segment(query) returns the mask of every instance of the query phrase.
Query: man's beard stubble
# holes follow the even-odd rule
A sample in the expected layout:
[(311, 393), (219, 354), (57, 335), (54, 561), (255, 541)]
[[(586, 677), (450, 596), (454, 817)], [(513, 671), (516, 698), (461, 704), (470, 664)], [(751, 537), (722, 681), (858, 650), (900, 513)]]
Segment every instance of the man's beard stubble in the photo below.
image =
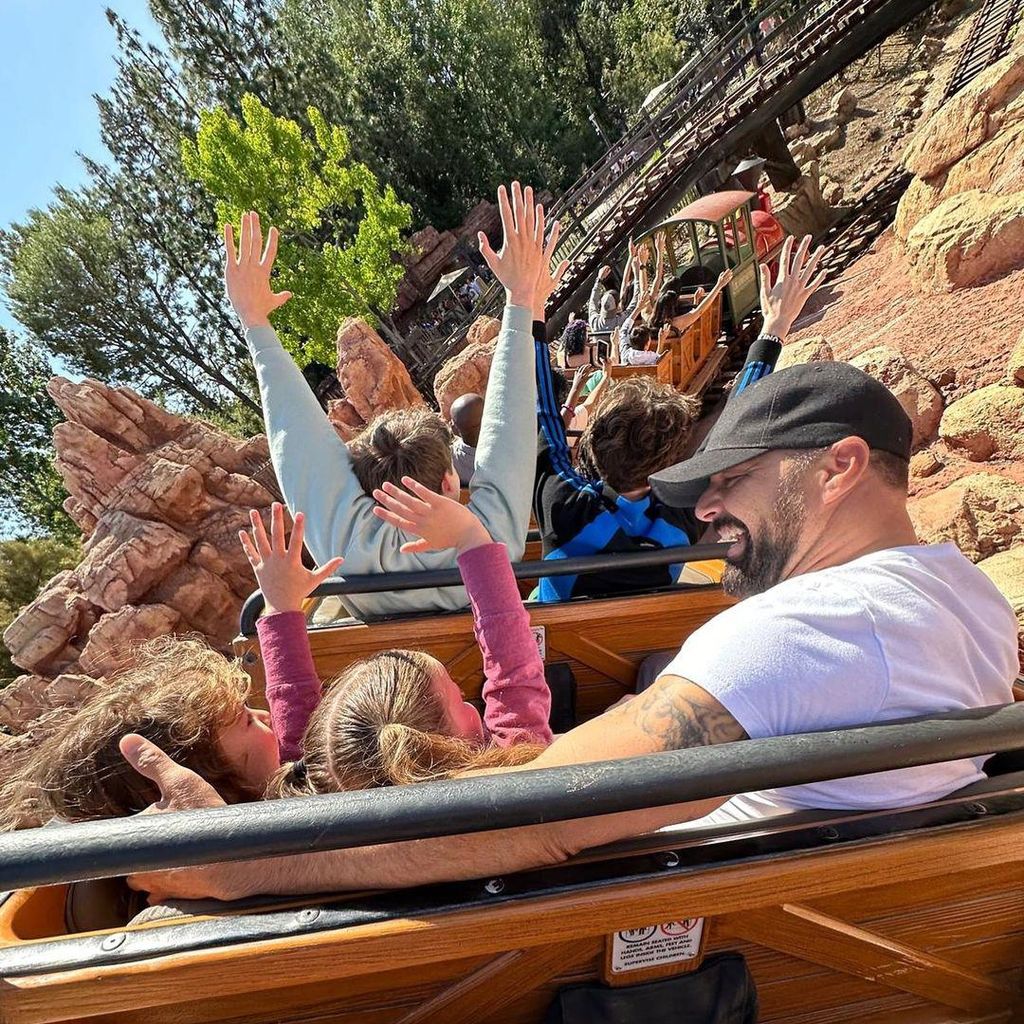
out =
[(746, 532), (744, 551), (736, 560), (726, 559), (727, 565), (722, 577), (722, 586), (726, 593), (741, 598), (763, 593), (781, 581), (785, 569), (795, 549), (803, 526), (806, 510), (802, 487), (803, 473), (797, 467), (782, 479), (771, 511), (759, 535), (755, 540), (744, 522), (727, 515), (716, 519), (713, 525), (734, 526)]

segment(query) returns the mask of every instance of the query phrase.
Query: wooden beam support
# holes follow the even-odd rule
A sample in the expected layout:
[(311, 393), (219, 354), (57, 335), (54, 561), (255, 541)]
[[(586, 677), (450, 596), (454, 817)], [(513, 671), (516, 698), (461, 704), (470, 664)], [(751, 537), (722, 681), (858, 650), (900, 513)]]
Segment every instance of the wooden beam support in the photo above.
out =
[(440, 992), (398, 1020), (395, 1024), (422, 1024), (442, 1020), (447, 1024), (475, 1024), (488, 1018), (526, 993), (534, 990), (560, 974), (596, 956), (602, 945), (594, 940), (558, 943), (502, 954)]
[[(578, 633), (565, 629), (554, 630), (549, 627), (547, 640), (549, 652), (558, 651), (631, 689), (635, 683), (637, 671), (637, 665), (611, 650)], [(549, 653), (549, 661), (553, 660)]]
[(797, 958), (928, 999), (943, 1005), (973, 1012), (986, 1012), (1006, 1009), (1019, 1001), (1020, 995), (989, 978), (946, 959), (896, 941), (800, 904), (785, 904), (779, 907), (728, 916), (716, 922), (721, 931)]
[(431, 914), (316, 933), (175, 954), (144, 961), (75, 969), (54, 974), (7, 978), (0, 981), (3, 1024), (44, 1024), (180, 1004), (185, 996), (192, 1001), (241, 993), (253, 999), (258, 992), (295, 985), (346, 979), (474, 955), (503, 955), (511, 944), (520, 949), (603, 936), (612, 931), (648, 925), (652, 921), (702, 916), (746, 921), (761, 909), (887, 885), (899, 878), (905, 885), (933, 878), (940, 885), (953, 872), (989, 870), (992, 879), (1008, 879), (1005, 884), (1021, 884), (1024, 855), (1020, 823), (1013, 819), (960, 829), (932, 831), (807, 855), (787, 856), (611, 885), (587, 892), (542, 897), (455, 913)]

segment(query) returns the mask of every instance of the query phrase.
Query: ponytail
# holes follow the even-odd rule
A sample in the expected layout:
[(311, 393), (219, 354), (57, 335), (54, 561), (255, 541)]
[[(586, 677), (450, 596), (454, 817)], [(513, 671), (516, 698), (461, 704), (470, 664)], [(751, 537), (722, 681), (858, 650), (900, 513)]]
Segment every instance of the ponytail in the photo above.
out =
[(270, 782), (266, 796), (275, 798), (403, 785), (450, 777), (474, 770), (523, 764), (535, 758), (544, 747), (530, 743), (506, 747), (481, 746), (451, 735), (444, 707), (435, 690), (436, 661), (417, 651), (386, 651), (350, 667), (340, 678), (330, 684), (302, 739), (303, 760), (283, 766)]
[(271, 778), (264, 795), (264, 799), (278, 799), (314, 795), (320, 792), (313, 781), (303, 758), (298, 760), (284, 763)]

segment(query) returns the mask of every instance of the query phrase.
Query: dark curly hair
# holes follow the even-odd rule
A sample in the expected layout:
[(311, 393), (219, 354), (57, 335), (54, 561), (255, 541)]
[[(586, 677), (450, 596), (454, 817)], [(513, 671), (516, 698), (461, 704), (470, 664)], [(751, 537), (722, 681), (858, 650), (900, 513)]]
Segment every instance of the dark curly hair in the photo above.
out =
[(560, 346), (565, 357), (581, 355), (585, 349), (589, 332), (587, 323), (582, 320), (574, 320), (567, 324), (559, 340)]
[(593, 478), (599, 478), (620, 494), (647, 486), (648, 476), (682, 460), (693, 424), (701, 406), (695, 397), (682, 394), (670, 386), (647, 378), (631, 377), (616, 383), (601, 402), (579, 440), (577, 450), (580, 469)]

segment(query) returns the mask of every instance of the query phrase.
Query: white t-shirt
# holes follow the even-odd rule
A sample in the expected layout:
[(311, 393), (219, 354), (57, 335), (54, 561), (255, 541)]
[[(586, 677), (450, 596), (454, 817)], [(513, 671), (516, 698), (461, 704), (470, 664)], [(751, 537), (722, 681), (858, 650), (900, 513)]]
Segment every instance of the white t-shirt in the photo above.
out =
[[(664, 672), (690, 680), (718, 699), (752, 739), (839, 728), (913, 716), (1012, 702), (1012, 684), (1018, 670), (1016, 622), (1012, 609), (991, 581), (951, 544), (884, 549), (841, 565), (793, 577), (724, 611), (691, 635)], [(984, 757), (974, 758), (736, 796), (700, 825), (762, 817), (798, 808), (872, 809), (906, 806), (937, 799), (984, 777)]]

